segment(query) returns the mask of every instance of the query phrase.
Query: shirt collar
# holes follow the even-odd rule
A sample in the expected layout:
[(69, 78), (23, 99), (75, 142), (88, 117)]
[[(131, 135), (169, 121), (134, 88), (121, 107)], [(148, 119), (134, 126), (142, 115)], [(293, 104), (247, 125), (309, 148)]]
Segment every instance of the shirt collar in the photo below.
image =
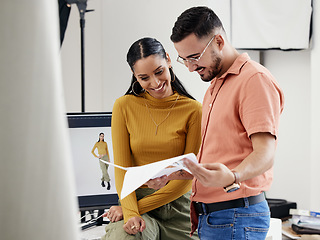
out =
[(211, 84), (215, 82), (217, 80), (224, 80), (228, 74), (235, 74), (235, 75), (239, 74), (241, 69), (246, 62), (251, 59), (247, 53), (243, 53), (239, 55), (227, 71), (218, 79), (214, 78), (211, 82)]

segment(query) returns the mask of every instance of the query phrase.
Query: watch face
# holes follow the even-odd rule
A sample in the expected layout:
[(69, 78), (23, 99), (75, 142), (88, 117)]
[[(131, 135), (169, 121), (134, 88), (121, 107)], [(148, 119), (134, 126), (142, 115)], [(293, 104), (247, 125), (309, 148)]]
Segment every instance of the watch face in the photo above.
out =
[(239, 189), (240, 188), (240, 184), (234, 183), (233, 184), (224, 188), (225, 192), (229, 193), (232, 192), (233, 192)]
[(230, 189), (226, 192), (228, 193), (233, 192), (239, 189), (239, 187), (235, 187)]

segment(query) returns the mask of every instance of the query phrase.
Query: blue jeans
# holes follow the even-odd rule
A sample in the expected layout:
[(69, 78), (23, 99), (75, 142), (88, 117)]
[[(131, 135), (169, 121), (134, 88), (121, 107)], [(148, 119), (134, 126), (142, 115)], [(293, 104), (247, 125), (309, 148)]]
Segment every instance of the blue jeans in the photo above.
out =
[(248, 205), (245, 197), (246, 206), (245, 207), (229, 209), (213, 212), (207, 214), (199, 215), (198, 234), (201, 240), (262, 240), (266, 238), (267, 233), (269, 229), (270, 221), (270, 211), (266, 200), (256, 204), (249, 206)]

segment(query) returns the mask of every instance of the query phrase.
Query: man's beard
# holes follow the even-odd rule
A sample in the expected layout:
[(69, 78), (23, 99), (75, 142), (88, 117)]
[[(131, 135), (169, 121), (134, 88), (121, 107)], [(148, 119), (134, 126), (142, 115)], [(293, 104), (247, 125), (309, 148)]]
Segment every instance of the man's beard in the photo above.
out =
[(220, 67), (221, 61), (222, 59), (213, 52), (212, 54), (212, 58), (213, 62), (208, 69), (209, 74), (206, 78), (204, 75), (200, 76), (203, 81), (205, 82), (209, 82), (217, 76), (221, 71), (221, 65)]

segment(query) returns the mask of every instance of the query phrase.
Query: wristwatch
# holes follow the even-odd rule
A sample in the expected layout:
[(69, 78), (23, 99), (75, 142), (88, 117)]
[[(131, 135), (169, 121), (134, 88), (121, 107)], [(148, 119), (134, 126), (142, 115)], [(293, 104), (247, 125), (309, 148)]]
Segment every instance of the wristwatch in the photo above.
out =
[(239, 181), (239, 175), (236, 171), (232, 170), (233, 175), (234, 173), (235, 180), (231, 185), (224, 187), (224, 191), (227, 193), (233, 192), (239, 189), (241, 184)]

